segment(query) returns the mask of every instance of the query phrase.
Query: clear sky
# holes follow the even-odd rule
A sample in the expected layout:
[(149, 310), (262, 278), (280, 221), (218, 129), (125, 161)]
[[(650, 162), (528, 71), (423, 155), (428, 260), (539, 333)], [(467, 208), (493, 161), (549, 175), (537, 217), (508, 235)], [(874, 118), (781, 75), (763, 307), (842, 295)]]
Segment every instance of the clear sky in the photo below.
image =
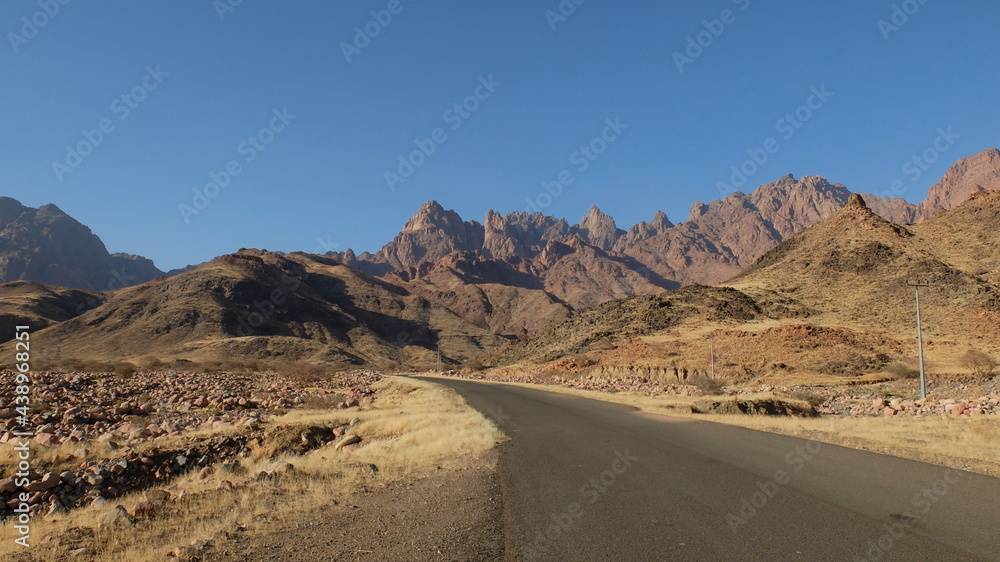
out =
[[(904, 198), (918, 202), (954, 160), (1000, 144), (996, 28), (1000, 9), (995, 2), (926, 0), (821, 2), (742, 0), (689, 1), (527, 0), (482, 1), (358, 0), (354, 1), (172, 0), (85, 2), (81, 0), (6, 0), (1, 3), (0, 193), (32, 206), (54, 203), (98, 233), (110, 250), (146, 255), (165, 271), (249, 246), (283, 251), (378, 250), (426, 200), (435, 199), (469, 219), (481, 220), (486, 210), (520, 211), (534, 200), (544, 212), (576, 221), (595, 203), (625, 228), (662, 210), (679, 223), (696, 200), (712, 201), (750, 151), (765, 163), (749, 165), (743, 192), (784, 175), (822, 175), (858, 191), (885, 192), (895, 180)], [(926, 152), (935, 159), (917, 174), (907, 162)], [(542, 182), (559, 195), (550, 200)]]

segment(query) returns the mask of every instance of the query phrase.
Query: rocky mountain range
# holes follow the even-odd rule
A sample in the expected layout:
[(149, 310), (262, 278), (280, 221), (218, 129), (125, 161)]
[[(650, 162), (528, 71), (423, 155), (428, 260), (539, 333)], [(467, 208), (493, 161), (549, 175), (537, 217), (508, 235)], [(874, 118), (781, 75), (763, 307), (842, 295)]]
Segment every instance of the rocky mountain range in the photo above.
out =
[(708, 373), (712, 345), (716, 351), (718, 375), (731, 379), (814, 382), (879, 373), (914, 361), (914, 282), (924, 283), (921, 296), (925, 342), (931, 369), (948, 372), (963, 371), (961, 355), (972, 349), (996, 355), (1000, 348), (1000, 192), (974, 192), (962, 205), (914, 225), (899, 225), (879, 217), (857, 193), (831, 217), (785, 240), (737, 277), (714, 287), (691, 285), (676, 291), (612, 301), (577, 314), (530, 341), (516, 342), (486, 357), (487, 364), (523, 372), (636, 374), (664, 380)]
[[(626, 230), (594, 206), (578, 224), (540, 214), (488, 212), (483, 222), (470, 221), (432, 201), (425, 204), (394, 239), (376, 254), (330, 253), (324, 256), (245, 250), (165, 276), (146, 258), (108, 253), (98, 236), (51, 204), (34, 210), (8, 198), (0, 199), (0, 280), (23, 280), (0, 286), (0, 319), (30, 317), (64, 357), (136, 358), (145, 354), (218, 360), (235, 357), (288, 358), (340, 364), (427, 364), (440, 344), (447, 362), (459, 361), (517, 338), (548, 336), (559, 323), (589, 318), (579, 313), (635, 296), (655, 298), (634, 313), (646, 319), (663, 299), (688, 299), (682, 287), (743, 280), (800, 234), (855, 207), (849, 189), (818, 176), (788, 177), (709, 203), (695, 202), (685, 223), (672, 223), (663, 212)], [(994, 148), (957, 162), (918, 206), (900, 199), (865, 196), (864, 214), (877, 229), (900, 228), (919, 238), (925, 225), (943, 225), (920, 244), (942, 264), (931, 273), (945, 275), (949, 267), (993, 287), (997, 282), (993, 207), (967, 204), (951, 213), (942, 213), (980, 191), (1000, 191), (1000, 152)], [(804, 288), (780, 292), (782, 274), (811, 261), (798, 257), (756, 288), (739, 290), (750, 301), (732, 304), (724, 292), (707, 299), (720, 310), (745, 309), (760, 318), (809, 317), (826, 297), (802, 298)], [(590, 340), (597, 341), (618, 329), (597, 322)], [(889, 254), (870, 253), (871, 260), (895, 256), (894, 244), (880, 242)], [(866, 302), (851, 314), (867, 314), (878, 302)], [(966, 217), (968, 223), (939, 217)], [(920, 253), (906, 250), (907, 261)], [(978, 240), (978, 246), (954, 241)], [(831, 238), (838, 230), (823, 227)], [(47, 285), (86, 289), (73, 291)], [(872, 323), (892, 320), (870, 317)]]
[[(511, 290), (523, 295), (518, 299), (541, 304), (548, 318), (561, 318), (573, 310), (582, 310), (616, 298), (657, 293), (689, 284), (716, 284), (737, 275), (784, 240), (829, 217), (847, 205), (852, 192), (845, 186), (815, 175), (797, 179), (789, 175), (745, 193), (737, 192), (711, 203), (695, 202), (685, 222), (674, 225), (663, 212), (624, 231), (612, 218), (593, 206), (577, 225), (556, 217), (518, 212), (502, 215), (490, 210), (482, 223), (465, 219), (434, 201), (427, 202), (406, 224), (400, 233), (376, 254), (355, 255), (351, 250), (326, 255), (351, 267), (385, 279), (448, 306), (458, 314), (498, 333), (535, 335), (542, 326), (511, 313)], [(957, 162), (929, 192), (928, 199), (915, 206), (902, 199), (865, 195), (868, 207), (887, 221), (906, 225), (959, 205), (974, 192), (1000, 189), (1000, 151), (992, 148)], [(497, 286), (509, 289), (498, 303), (503, 312), (495, 318), (492, 311)]]

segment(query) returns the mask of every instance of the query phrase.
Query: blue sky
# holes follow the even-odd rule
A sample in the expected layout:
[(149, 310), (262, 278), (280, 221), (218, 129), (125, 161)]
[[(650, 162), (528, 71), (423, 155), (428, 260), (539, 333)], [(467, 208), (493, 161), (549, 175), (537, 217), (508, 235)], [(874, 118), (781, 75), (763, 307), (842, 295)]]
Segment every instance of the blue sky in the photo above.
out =
[[(718, 183), (767, 145), (766, 161), (747, 177), (743, 192), (789, 173), (822, 175), (858, 191), (884, 192), (897, 180), (904, 198), (916, 202), (956, 159), (998, 145), (997, 4), (985, 1), (825, 2), (730, 0), (688, 2), (587, 0), (580, 5), (556, 0), (291, 2), (187, 0), (101, 3), (7, 0), (0, 5), (2, 85), (0, 92), (0, 193), (32, 206), (53, 202), (101, 235), (110, 250), (143, 254), (167, 270), (247, 247), (287, 251), (378, 250), (426, 200), (435, 199), (469, 219), (481, 220), (488, 207), (503, 212), (525, 210), (533, 200), (547, 213), (576, 221), (595, 203), (625, 228), (662, 210), (682, 222), (694, 202), (720, 198)], [(935, 160), (917, 177), (903, 172), (905, 163), (928, 150)], [(940, 129), (952, 134), (943, 152), (934, 148)], [(778, 123), (789, 113), (797, 124), (791, 129)], [(577, 152), (588, 145), (601, 154)], [(833, 95), (809, 98), (822, 89)]]

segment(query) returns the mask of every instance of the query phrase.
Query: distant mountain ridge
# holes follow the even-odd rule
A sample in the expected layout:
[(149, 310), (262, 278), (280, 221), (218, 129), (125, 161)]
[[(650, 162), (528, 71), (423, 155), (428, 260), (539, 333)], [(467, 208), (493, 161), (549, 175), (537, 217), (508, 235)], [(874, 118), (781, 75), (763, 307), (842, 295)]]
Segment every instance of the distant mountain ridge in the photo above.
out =
[[(663, 211), (625, 230), (595, 205), (577, 224), (538, 212), (486, 213), (482, 222), (465, 219), (432, 200), (424, 204), (389, 243), (376, 253), (330, 252), (325, 256), (358, 271), (376, 277), (441, 306), (477, 327), (504, 336), (537, 336), (553, 322), (608, 301), (638, 295), (651, 295), (693, 284), (716, 284), (735, 277), (785, 240), (830, 217), (847, 205), (852, 193), (847, 187), (818, 176), (795, 177), (787, 175), (747, 193), (736, 192), (716, 201), (694, 203), (685, 222), (673, 223)], [(108, 291), (194, 270), (194, 265), (165, 274), (146, 258), (124, 254), (109, 254), (100, 239), (84, 226), (51, 204), (33, 210), (10, 198), (0, 198), (0, 282), (26, 280), (87, 290)], [(896, 224), (912, 224), (958, 205), (974, 192), (1000, 190), (1000, 151), (994, 148), (960, 160), (929, 190), (927, 199), (916, 206), (902, 199), (864, 196), (871, 211)]]
[[(845, 186), (815, 175), (795, 178), (789, 174), (748, 193), (736, 192), (710, 203), (695, 202), (685, 223), (673, 224), (663, 212), (624, 231), (595, 205), (578, 224), (539, 213), (516, 212), (502, 215), (490, 209), (482, 222), (466, 220), (432, 200), (423, 205), (392, 241), (375, 254), (355, 255), (353, 251), (333, 252), (326, 255), (372, 275), (397, 279), (409, 287), (421, 281), (423, 294), (433, 293), (448, 270), (465, 283), (506, 285), (544, 291), (576, 310), (625, 296), (650, 294), (684, 285), (719, 283), (736, 275), (786, 239), (831, 216), (847, 205), (852, 192)], [(897, 224), (910, 224), (961, 204), (974, 191), (1000, 190), (1000, 151), (994, 148), (960, 160), (929, 191), (928, 199), (917, 206), (900, 199), (865, 195), (869, 207), (880, 216)]]
[[(884, 367), (887, 357), (900, 357), (902, 338), (911, 333), (906, 277), (932, 276), (937, 290), (926, 302), (942, 311), (963, 309), (942, 323), (948, 336), (967, 332), (995, 342), (1000, 302), (996, 233), (1000, 210), (1000, 153), (994, 149), (958, 161), (918, 206), (899, 199), (854, 195), (844, 186), (818, 176), (782, 177), (747, 194), (737, 192), (711, 203), (695, 202), (686, 221), (675, 224), (662, 212), (625, 230), (595, 206), (577, 224), (538, 213), (487, 213), (483, 222), (468, 221), (433, 201), (425, 203), (393, 240), (377, 253), (286, 254), (247, 249), (165, 276), (143, 257), (109, 253), (95, 234), (51, 204), (34, 210), (8, 198), (0, 198), (0, 274), (19, 281), (0, 285), (0, 324), (30, 319), (56, 360), (85, 358), (140, 360), (147, 356), (217, 362), (229, 358), (290, 359), (341, 365), (423, 366), (434, 364), (438, 345), (451, 365), (504, 345), (511, 350), (500, 363), (568, 361), (583, 351), (603, 358), (616, 338), (724, 320), (778, 322), (787, 325), (774, 335), (783, 355), (793, 352), (802, 333), (796, 326), (818, 314), (841, 326), (835, 335), (858, 361), (846, 367), (816, 355), (810, 368), (825, 373)], [(649, 368), (674, 369), (673, 363), (705, 356), (701, 343), (674, 341), (669, 351), (625, 345), (603, 365), (615, 370), (639, 355), (656, 359)], [(852, 340), (858, 321), (885, 328)], [(46, 285), (95, 287), (98, 292), (55, 289)], [(747, 374), (781, 368), (744, 364)], [(47, 285), (24, 282), (34, 276)], [(747, 350), (757, 344), (739, 340)]]
[(0, 197), (0, 283), (21, 280), (86, 290), (107, 291), (145, 282), (163, 274), (149, 258), (121, 253), (110, 254), (99, 237), (86, 227), (54, 205), (44, 205), (37, 209), (25, 206), (10, 197)]

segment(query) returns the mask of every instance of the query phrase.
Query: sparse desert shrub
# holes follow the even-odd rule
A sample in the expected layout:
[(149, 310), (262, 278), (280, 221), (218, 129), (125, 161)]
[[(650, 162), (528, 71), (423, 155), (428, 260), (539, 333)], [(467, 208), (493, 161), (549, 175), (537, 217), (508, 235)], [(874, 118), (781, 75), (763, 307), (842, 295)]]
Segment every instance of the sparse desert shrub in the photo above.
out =
[(920, 374), (920, 369), (906, 363), (897, 362), (887, 366), (886, 369), (895, 379), (912, 379), (919, 378)]
[(755, 415), (812, 417), (817, 415), (813, 408), (805, 403), (787, 400), (773, 396), (753, 396), (710, 398), (698, 398), (691, 406), (692, 413), (734, 415)]
[(993, 376), (1000, 365), (995, 358), (982, 351), (969, 349), (962, 357), (961, 360), (963, 366), (971, 371), (974, 376), (981, 379), (987, 379)]
[(60, 362), (60, 366), (67, 371), (83, 371), (85, 368), (85, 363), (80, 359), (74, 358), (70, 358), (64, 360)]
[(163, 366), (163, 361), (157, 357), (151, 355), (147, 355), (142, 357), (138, 361), (140, 366), (147, 370), (156, 370)]
[(688, 379), (688, 383), (696, 387), (705, 395), (718, 395), (723, 390), (723, 384), (719, 380), (703, 375), (697, 375)]
[(301, 405), (303, 409), (312, 410), (328, 410), (335, 409), (337, 404), (345, 400), (345, 396), (338, 394), (319, 394), (311, 393), (306, 396)]
[(132, 376), (137, 372), (137, 368), (134, 364), (127, 362), (121, 362), (113, 365), (113, 370), (114, 374), (120, 378), (127, 378)]
[(805, 390), (796, 390), (788, 393), (788, 397), (795, 400), (799, 400), (807, 403), (814, 408), (820, 405), (826, 401), (825, 397), (819, 394)]
[(484, 362), (478, 357), (474, 357), (466, 361), (463, 365), (463, 370), (468, 370), (472, 372), (477, 372), (483, 370), (485, 366)]
[(272, 367), (276, 373), (292, 381), (303, 383), (313, 383), (327, 378), (329, 374), (327, 370), (324, 366), (298, 361), (284, 361), (274, 363)]

